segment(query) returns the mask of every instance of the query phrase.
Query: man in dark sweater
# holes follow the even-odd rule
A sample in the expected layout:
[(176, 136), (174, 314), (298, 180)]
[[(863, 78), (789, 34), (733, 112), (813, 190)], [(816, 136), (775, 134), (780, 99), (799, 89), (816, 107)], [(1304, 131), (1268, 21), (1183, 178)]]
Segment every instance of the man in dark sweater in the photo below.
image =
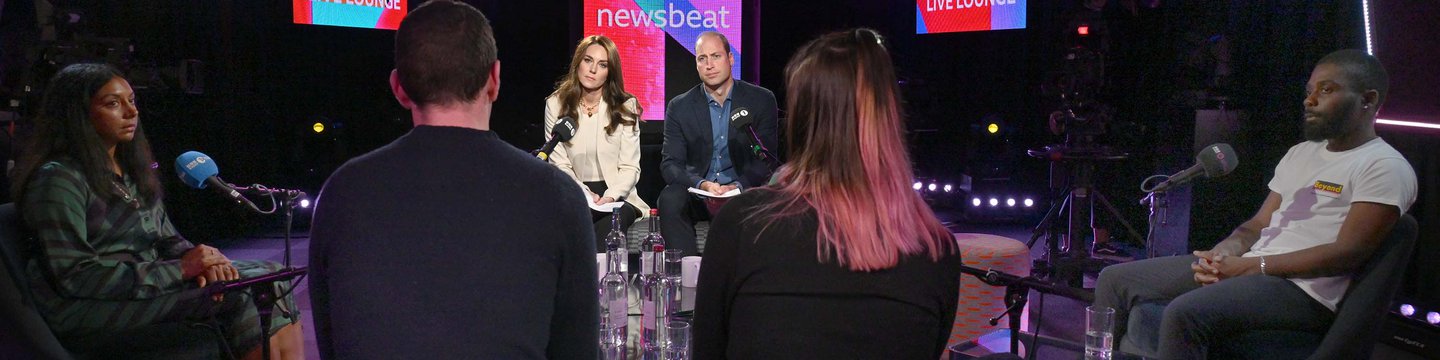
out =
[(387, 146), (347, 162), (330, 177), (317, 201), (310, 248), (310, 288), (319, 350), (324, 358), (417, 358), (592, 359), (597, 357), (598, 319), (594, 236), (586, 209), (569, 205), (585, 202), (577, 185), (560, 171), (501, 141), (489, 128), (492, 105), (498, 94), (500, 67), (489, 21), (472, 6), (446, 0), (436, 0), (414, 9), (403, 21), (395, 37), (396, 68), (390, 75), (390, 86), (400, 104), (411, 111), (415, 128)]

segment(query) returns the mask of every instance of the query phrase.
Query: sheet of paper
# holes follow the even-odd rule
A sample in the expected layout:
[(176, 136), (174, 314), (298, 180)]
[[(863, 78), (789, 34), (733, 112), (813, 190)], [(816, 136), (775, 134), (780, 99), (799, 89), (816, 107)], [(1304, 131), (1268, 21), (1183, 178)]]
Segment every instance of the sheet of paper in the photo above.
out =
[(622, 202), (610, 202), (612, 203), (600, 204), (589, 203), (589, 206), (592, 210), (600, 212), (607, 212), (605, 213), (613, 212), (615, 208), (623, 206), (625, 204)]
[(691, 193), (707, 197), (718, 198), (728, 198), (732, 197), (737, 196), (741, 193), (739, 189), (733, 189), (729, 191), (719, 195), (715, 195), (707, 191), (692, 187), (688, 188), (688, 190)]

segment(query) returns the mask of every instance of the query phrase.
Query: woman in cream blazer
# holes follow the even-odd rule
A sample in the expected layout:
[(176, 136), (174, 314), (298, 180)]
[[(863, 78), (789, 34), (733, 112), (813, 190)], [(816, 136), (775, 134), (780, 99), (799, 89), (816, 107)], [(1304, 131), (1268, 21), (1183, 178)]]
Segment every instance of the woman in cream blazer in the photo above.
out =
[[(545, 139), (552, 137), (551, 128), (563, 118), (576, 119), (576, 134), (571, 140), (556, 147), (550, 159), (558, 168), (580, 184), (590, 202), (596, 205), (623, 201), (620, 224), (625, 231), (638, 218), (649, 211), (649, 207), (640, 199), (635, 187), (640, 175), (639, 161), (640, 157), (639, 128), (641, 110), (635, 97), (624, 91), (619, 54), (615, 44), (605, 36), (594, 35), (584, 38), (578, 44), (568, 73), (557, 82), (556, 90), (545, 100)], [(605, 236), (611, 229), (611, 213), (592, 210), (592, 218), (595, 222), (597, 249), (603, 249)]]

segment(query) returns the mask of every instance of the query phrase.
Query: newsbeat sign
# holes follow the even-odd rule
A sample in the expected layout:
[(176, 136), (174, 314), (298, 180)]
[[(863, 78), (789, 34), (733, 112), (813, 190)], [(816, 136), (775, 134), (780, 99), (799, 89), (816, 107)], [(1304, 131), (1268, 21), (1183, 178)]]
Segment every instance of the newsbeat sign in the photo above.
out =
[(651, 26), (663, 28), (667, 27), (712, 28), (727, 28), (732, 27), (727, 18), (731, 16), (732, 10), (722, 6), (717, 10), (709, 10), (703, 11), (696, 9), (685, 11), (676, 9), (674, 3), (667, 3), (665, 9), (646, 10), (626, 9), (613, 9), (603, 8), (596, 11), (597, 27), (624, 27)]
[[(736, 60), (731, 74), (737, 78), (741, 71), (740, 60), (743, 38), (742, 0), (584, 0), (584, 35), (603, 35), (612, 39), (618, 47), (627, 91), (637, 96), (643, 111), (642, 117), (648, 120), (663, 119), (666, 101), (666, 71), (695, 73), (694, 46), (699, 35), (706, 31), (715, 31), (724, 34), (731, 43), (731, 51)], [(681, 49), (686, 52), (685, 58), (692, 59), (683, 66), (672, 62), (675, 68), (667, 70), (667, 40), (675, 58), (679, 58)]]

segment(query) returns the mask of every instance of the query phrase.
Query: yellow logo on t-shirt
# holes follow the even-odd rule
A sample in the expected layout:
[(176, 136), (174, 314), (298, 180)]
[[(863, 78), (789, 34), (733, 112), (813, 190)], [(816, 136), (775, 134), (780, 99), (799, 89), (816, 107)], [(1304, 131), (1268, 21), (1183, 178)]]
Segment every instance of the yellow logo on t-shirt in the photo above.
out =
[(1322, 195), (1326, 195), (1334, 197), (1339, 196), (1343, 189), (1343, 185), (1317, 180), (1313, 187), (1316, 194)]

